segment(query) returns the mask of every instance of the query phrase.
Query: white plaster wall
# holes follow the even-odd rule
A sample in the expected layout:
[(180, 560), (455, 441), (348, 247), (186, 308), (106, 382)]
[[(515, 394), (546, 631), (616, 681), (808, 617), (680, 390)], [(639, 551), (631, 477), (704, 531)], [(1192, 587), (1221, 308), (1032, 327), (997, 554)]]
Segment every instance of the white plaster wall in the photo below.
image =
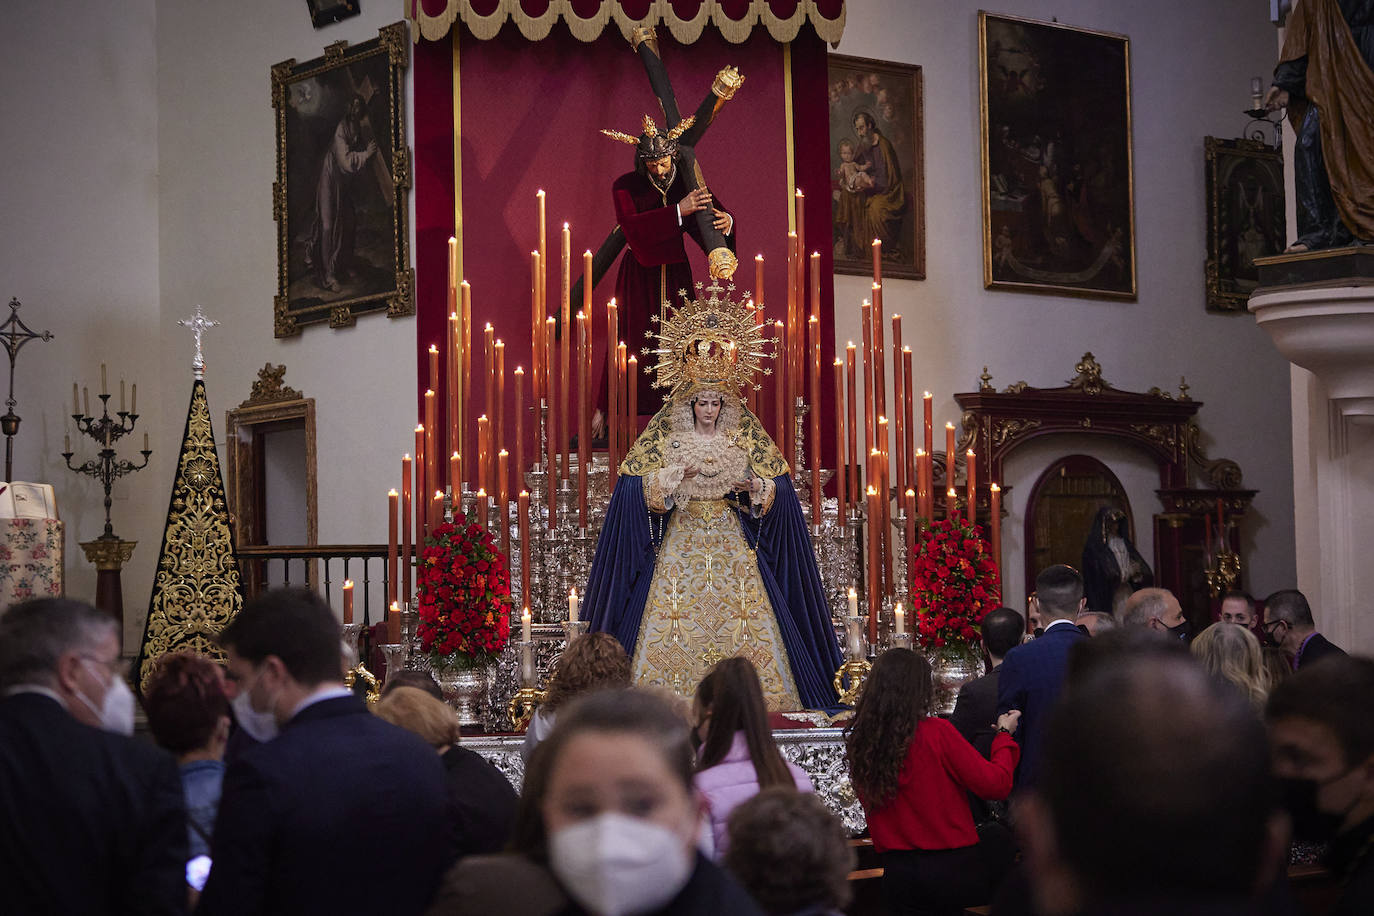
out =
[[(137, 459), (144, 429), (150, 431), (154, 453), (147, 469), (117, 482), (112, 513), (115, 533), (140, 543), (123, 575), (127, 645), (135, 645), (141, 630), (166, 502), (173, 447), (168, 418), (155, 342), (158, 328), (158, 131), (154, 0), (93, 4), (79, 0), (9, 0), (0, 13), (0, 159), (5, 177), (0, 184), (0, 296), (21, 300), (20, 316), (33, 330), (52, 330), (55, 340), (29, 342), (20, 353), (15, 380), (16, 412), (23, 420), (15, 444), (13, 477), (53, 483), (66, 527), (66, 583), (69, 596), (93, 600), (96, 574), (77, 544), (103, 532), (102, 490), (90, 479), (67, 470), (61, 456), (64, 432), (70, 424), (72, 381), (92, 387), (92, 410), (98, 410), (99, 364), (106, 361), (117, 410), (117, 379), (138, 383), (139, 429), (121, 452)], [(72, 431), (76, 462), (94, 456), (94, 441)]]
[[(1194, 398), (1205, 402), (1199, 420), (1210, 455), (1232, 457), (1244, 468), (1246, 486), (1260, 491), (1245, 524), (1246, 584), (1259, 595), (1295, 583), (1288, 365), (1247, 315), (1215, 315), (1204, 312), (1205, 222), (1203, 136), (1235, 137), (1244, 128), (1250, 77), (1270, 73), (1275, 59), (1275, 34), (1263, 6), (1243, 0), (1168, 0), (1152, 4), (1007, 0), (995, 12), (1126, 34), (1130, 38), (1139, 301), (1129, 303), (984, 290), (982, 282), (977, 25), (978, 4), (872, 0), (851, 6), (839, 53), (922, 65), (925, 79), (926, 281), (888, 281), (884, 292), (888, 311), (903, 313), (904, 340), (914, 349), (915, 388), (936, 393), (936, 427), (959, 417), (952, 393), (977, 389), (979, 371), (987, 364), (999, 388), (1021, 379), (1040, 387), (1062, 385), (1085, 350), (1094, 352), (1107, 379), (1123, 390), (1174, 389), (1185, 375)], [(837, 339), (860, 339), (858, 302), (868, 294), (868, 279), (836, 276)], [(1003, 531), (1019, 531), (1035, 470), (1014, 464), (1015, 479)], [(1009, 603), (1021, 598), (1022, 564), (1018, 534), (1005, 543)], [(1130, 463), (1107, 460), (1125, 483)], [(1066, 445), (1062, 453), (1037, 455), (1042, 464), (1079, 448)]]
[(333, 330), (323, 324), (306, 327), (297, 338), (273, 338), (272, 301), (277, 290), (276, 225), (272, 218), (272, 190), (276, 166), (270, 67), (284, 59), (308, 60), (322, 55), (324, 46), (343, 39), (353, 44), (375, 37), (380, 27), (402, 18), (399, 2), (365, 2), (361, 16), (317, 30), (311, 26), (305, 3), (245, 0), (229, 9), (213, 4), (163, 0), (157, 4), (158, 108), (163, 114), (157, 139), (163, 162), (160, 193), (162, 337), (171, 343), (158, 354), (173, 393), (190, 390), (190, 335), (174, 323), (199, 304), (223, 325), (206, 334), (207, 382), (216, 433), (222, 444), (225, 411), (247, 398), (258, 371), (268, 362), (287, 365), (285, 382), (316, 401), (320, 543), (384, 543), (386, 491), (398, 483), (401, 455), (413, 447), (415, 388), (414, 319), (366, 315), (353, 328)]

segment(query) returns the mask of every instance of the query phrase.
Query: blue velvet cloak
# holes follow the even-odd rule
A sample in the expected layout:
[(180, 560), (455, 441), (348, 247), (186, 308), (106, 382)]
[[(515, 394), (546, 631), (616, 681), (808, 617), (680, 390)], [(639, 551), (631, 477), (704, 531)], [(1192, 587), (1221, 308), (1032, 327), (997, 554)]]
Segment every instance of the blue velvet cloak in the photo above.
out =
[[(777, 621), (801, 703), (808, 709), (834, 708), (837, 702), (832, 680), (843, 659), (831, 623), (831, 615), (800, 505), (788, 475), (773, 478), (776, 489), (772, 509), (758, 519), (736, 508), (736, 514), (749, 542), (756, 537), (759, 571)], [(590, 572), (583, 607), (591, 630), (613, 634), (632, 656), (653, 580), (655, 551), (641, 477), (621, 475), (611, 498)], [(666, 526), (671, 511), (654, 517), (653, 531)]]

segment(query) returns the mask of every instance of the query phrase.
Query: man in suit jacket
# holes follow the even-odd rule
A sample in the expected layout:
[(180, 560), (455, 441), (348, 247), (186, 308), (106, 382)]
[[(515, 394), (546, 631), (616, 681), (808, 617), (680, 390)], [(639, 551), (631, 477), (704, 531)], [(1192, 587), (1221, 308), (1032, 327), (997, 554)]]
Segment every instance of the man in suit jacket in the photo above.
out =
[(454, 853), (439, 756), (416, 735), (376, 718), (343, 684), (339, 624), (320, 596), (303, 589), (279, 589), (250, 602), (219, 635), (228, 657), (228, 678), (238, 686), (233, 704), (240, 725), (264, 743), (245, 751), (226, 771), (220, 810), (212, 846), (212, 867), (197, 914), (389, 913), (399, 916), (423, 913)]
[(66, 599), (39, 599), (14, 605), (0, 621), (0, 911), (29, 914), (185, 913), (189, 901), (185, 878), (187, 839), (181, 783), (174, 758), (149, 743), (132, 739), (134, 699), (124, 678), (117, 621), (89, 605)]
[(1069, 565), (1055, 565), (1042, 570), (1036, 579), (1036, 593), (1032, 601), (1045, 628), (1043, 634), (1033, 641), (1013, 648), (1008, 652), (1000, 669), (997, 696), (997, 711), (999, 715), (1016, 708), (1022, 712), (1018, 737), (1022, 752), (1015, 779), (1017, 788), (1034, 785), (1047, 717), (1061, 691), (1069, 651), (1076, 642), (1087, 637), (1074, 621), (1085, 605), (1082, 576)]
[(1298, 589), (1288, 589), (1272, 593), (1265, 601), (1267, 621), (1264, 628), (1268, 642), (1279, 647), (1288, 658), (1295, 671), (1312, 664), (1324, 657), (1347, 654), (1316, 631), (1312, 612), (1305, 596)]
[(989, 670), (985, 675), (965, 683), (960, 691), (950, 720), (957, 730), (986, 757), (990, 756), (991, 742), (996, 730), (998, 684), (1000, 667), (1007, 653), (1021, 642), (1026, 627), (1020, 614), (1010, 608), (1000, 607), (988, 613), (980, 623), (982, 643)]

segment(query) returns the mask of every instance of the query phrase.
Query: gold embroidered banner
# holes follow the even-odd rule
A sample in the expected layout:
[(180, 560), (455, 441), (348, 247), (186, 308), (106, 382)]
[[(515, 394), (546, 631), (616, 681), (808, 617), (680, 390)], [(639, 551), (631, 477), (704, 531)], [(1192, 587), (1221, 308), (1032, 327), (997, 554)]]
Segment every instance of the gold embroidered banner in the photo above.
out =
[(188, 650), (218, 658), (224, 657), (215, 640), (221, 629), (234, 617), (243, 602), (224, 485), (203, 380), (197, 379), (194, 383), (167, 516), (137, 668), (137, 684), (140, 694), (153, 670), (153, 663), (166, 652)]

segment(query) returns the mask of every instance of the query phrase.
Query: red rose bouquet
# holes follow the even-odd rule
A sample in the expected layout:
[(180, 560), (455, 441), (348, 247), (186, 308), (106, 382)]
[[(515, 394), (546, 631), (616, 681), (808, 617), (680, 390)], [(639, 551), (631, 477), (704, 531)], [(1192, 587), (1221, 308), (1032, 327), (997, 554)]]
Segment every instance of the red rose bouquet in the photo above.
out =
[(978, 626), (984, 615), (1001, 604), (999, 569), (977, 526), (958, 516), (934, 522), (918, 539), (912, 566), (912, 593), (918, 616), (916, 633), (922, 647), (976, 650), (980, 634)]
[(470, 669), (493, 661), (509, 641), (511, 603), (507, 560), (497, 549), (491, 535), (460, 514), (455, 522), (443, 524), (433, 531), (420, 555), (417, 631), (422, 648), (435, 664)]

